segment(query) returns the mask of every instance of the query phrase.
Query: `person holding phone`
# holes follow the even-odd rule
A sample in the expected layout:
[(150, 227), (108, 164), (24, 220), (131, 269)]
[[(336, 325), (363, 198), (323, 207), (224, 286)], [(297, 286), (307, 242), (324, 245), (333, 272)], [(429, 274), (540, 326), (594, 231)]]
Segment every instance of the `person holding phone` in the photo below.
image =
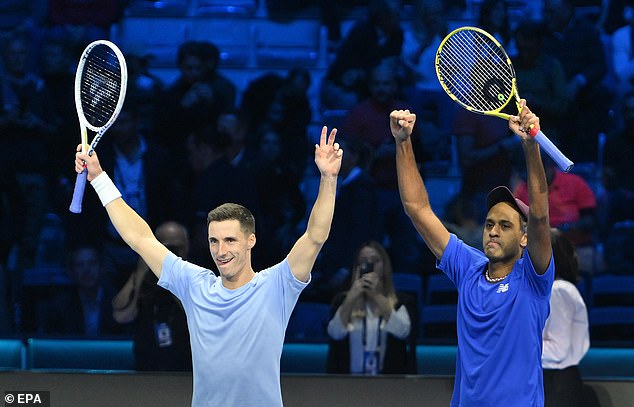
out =
[(328, 324), (327, 331), (330, 338), (327, 368), (327, 373), (348, 373), (374, 375), (379, 374), (397, 374), (416, 373), (415, 354), (416, 334), (414, 321), (416, 315), (415, 300), (406, 294), (396, 293), (393, 283), (391, 261), (384, 247), (376, 241), (370, 241), (363, 244), (355, 257), (352, 273), (352, 283), (349, 290), (335, 296), (332, 305), (334, 314)]

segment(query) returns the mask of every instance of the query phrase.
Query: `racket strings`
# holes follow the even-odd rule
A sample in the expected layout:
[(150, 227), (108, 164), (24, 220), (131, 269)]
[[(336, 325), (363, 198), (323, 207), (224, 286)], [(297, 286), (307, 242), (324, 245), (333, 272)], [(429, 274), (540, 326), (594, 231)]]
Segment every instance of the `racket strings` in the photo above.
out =
[(498, 45), (479, 32), (471, 30), (464, 30), (455, 33), (447, 40), (439, 52), (437, 63), (441, 79), (450, 92), (463, 104), (473, 109), (481, 111), (493, 111), (504, 107), (512, 93), (512, 81), (514, 73), (506, 54)]
[(108, 46), (102, 45), (94, 48), (87, 57), (83, 70), (81, 84), (80, 88), (83, 113), (86, 119), (92, 126), (99, 127), (103, 127), (111, 118), (115, 112), (122, 92), (122, 78), (121, 67), (116, 54)]

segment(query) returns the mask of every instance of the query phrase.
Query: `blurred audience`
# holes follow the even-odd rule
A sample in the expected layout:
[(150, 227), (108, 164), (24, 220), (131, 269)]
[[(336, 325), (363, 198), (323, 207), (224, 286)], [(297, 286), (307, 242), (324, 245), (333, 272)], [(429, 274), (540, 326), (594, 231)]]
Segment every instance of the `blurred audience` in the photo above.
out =
[(417, 373), (415, 351), (417, 322), (416, 303), (410, 295), (397, 293), (394, 287), (390, 259), (386, 251), (379, 243), (372, 241), (362, 244), (354, 259), (350, 289), (336, 296), (332, 303), (333, 316), (328, 325), (327, 331), (330, 337), (327, 366), (327, 373), (348, 373), (372, 375), (383, 374), (413, 374)]
[(302, 232), (298, 229), (298, 225), (306, 213), (306, 205), (300, 187), (301, 178), (285, 150), (282, 135), (272, 127), (263, 125), (258, 133), (257, 151), (249, 174), (254, 177), (260, 211), (258, 219), (259, 237), (258, 244), (262, 249), (259, 254), (254, 254), (258, 262), (262, 264), (275, 264), (281, 261), (290, 250)]
[(634, 178), (627, 175), (631, 170), (631, 162), (634, 152), (634, 89), (624, 95), (621, 101), (621, 125), (613, 133), (609, 134), (605, 145), (604, 170), (604, 185), (606, 189), (608, 198), (608, 208), (603, 227), (606, 233), (610, 230), (611, 226), (617, 222), (628, 220), (634, 220)]
[[(400, 271), (415, 270), (419, 265), (418, 259), (420, 242), (417, 234), (411, 223), (403, 211), (397, 188), (396, 165), (394, 157), (395, 144), (389, 128), (389, 113), (397, 109), (410, 109), (409, 105), (400, 99), (400, 86), (391, 62), (385, 61), (372, 69), (369, 74), (369, 85), (370, 95), (352, 108), (341, 126), (341, 131), (344, 137), (360, 140), (371, 148), (373, 152), (369, 166), (369, 173), (376, 183), (378, 202), (376, 223), (381, 241), (387, 241), (386, 245), (393, 261), (395, 269)], [(413, 138), (418, 141), (416, 133)]]
[(461, 108), (457, 110), (452, 124), (453, 132), (456, 137), (458, 156), (462, 177), (461, 194), (471, 197), (478, 205), (477, 221), (483, 225), (486, 214), (485, 198), (489, 191), (496, 186), (509, 184), (513, 170), (514, 159), (521, 150), (519, 140), (510, 133), (507, 122), (494, 117), (478, 115)]
[(456, 106), (446, 94), (440, 85), (436, 75), (435, 66), (436, 52), (441, 41), (448, 33), (446, 2), (438, 0), (418, 0), (413, 2), (413, 12), (410, 23), (404, 25), (404, 40), (402, 50), (402, 59), (404, 67), (403, 80), (403, 97), (417, 114), (417, 126), (420, 132), (426, 136), (422, 141), (428, 146), (425, 150), (431, 161), (448, 160), (449, 156), (451, 123)]
[[(14, 32), (2, 42), (2, 60), (4, 64), (4, 71), (0, 78), (0, 171), (10, 185), (15, 181), (22, 201), (22, 207), (8, 206), (13, 211), (9, 216), (24, 219), (19, 247), (18, 260), (11, 281), (10, 295), (16, 317), (20, 315), (19, 307), (22, 295), (22, 273), (24, 269), (32, 267), (35, 259), (42, 221), (48, 205), (48, 189), (51, 173), (50, 149), (56, 129), (53, 112), (48, 106), (51, 99), (43, 79), (36, 74), (31, 59), (33, 44), (28, 36), (19, 32)], [(28, 152), (28, 165), (26, 165), (23, 156), (18, 152)]]
[(324, 245), (315, 267), (320, 271), (315, 275), (311, 285), (305, 290), (304, 297), (310, 295), (317, 298), (310, 299), (329, 303), (336, 294), (346, 289), (349, 283), (352, 270), (349, 258), (360, 247), (362, 243), (368, 240), (380, 240), (378, 226), (374, 220), (378, 218), (378, 196), (375, 182), (368, 172), (369, 149), (366, 144), (356, 138), (348, 138), (344, 136), (338, 141), (345, 152), (340, 171), (341, 180), (338, 184), (335, 208), (329, 239)]
[[(253, 260), (264, 265), (287, 252), (306, 213), (300, 191), (312, 146), (306, 131), (319, 109), (343, 109), (349, 112), (338, 136), (346, 149), (331, 236), (317, 264), (329, 278), (322, 299), (342, 290), (355, 272), (345, 261), (364, 240), (377, 239), (387, 248), (396, 270), (415, 273), (421, 269), (421, 242), (404, 215), (395, 188), (393, 142), (385, 118), (392, 109), (409, 108), (419, 115), (417, 147), (426, 163), (448, 159), (451, 133), (455, 133), (462, 173), (462, 190), (448, 206), (445, 224), (464, 239), (480, 240), (475, 232), (484, 214), (474, 211), (492, 186), (509, 184), (518, 144), (503, 121), (458, 109), (440, 89), (433, 67), (436, 49), (454, 18), (466, 18), (495, 35), (514, 58), (520, 92), (548, 123), (547, 133), (574, 162), (597, 160), (596, 133), (608, 132), (603, 161), (608, 210), (597, 220), (596, 199), (586, 182), (553, 169), (550, 176), (552, 224), (573, 240), (581, 254), (599, 238), (605, 239), (606, 257), (614, 263), (631, 246), (628, 222), (634, 219), (634, 186), (628, 170), (634, 137), (630, 135), (634, 97), (631, 91), (631, 30), (634, 8), (631, 0), (612, 1), (597, 21), (574, 8), (582, 3), (565, 0), (544, 0), (543, 31), (536, 22), (521, 21), (512, 37), (506, 1), (488, 0), (480, 1), (478, 15), (465, 13), (465, 1), (411, 0), (326, 0), (313, 2), (322, 10), (336, 10), (323, 16), (328, 28), (329, 51), (336, 51), (321, 84), (321, 103), (310, 99), (311, 70), (301, 68), (259, 73), (242, 92), (219, 69), (220, 51), (208, 40), (184, 42), (178, 48), (178, 77), (166, 86), (151, 67), (152, 55), (130, 43), (124, 50), (130, 71), (125, 108), (96, 151), (128, 201), (155, 226), (169, 219), (180, 220), (192, 233), (191, 259), (213, 268), (209, 261), (205, 224), (206, 211), (215, 202), (238, 201), (260, 214), (259, 235), (268, 247)], [(117, 251), (118, 244), (94, 194), (87, 194), (82, 215), (67, 214), (74, 176), (56, 157), (79, 140), (73, 95), (76, 58), (89, 40), (109, 37), (111, 24), (118, 22), (128, 1), (0, 1), (0, 31), (3, 35), (0, 98), (0, 226), (5, 232), (0, 240), (0, 333), (21, 328), (22, 270), (33, 266), (45, 212), (59, 212), (66, 223), (69, 251), (91, 244), (105, 247), (99, 273), (120, 289), (134, 268), (133, 277), (145, 275), (134, 254)], [(619, 99), (615, 102), (605, 80), (608, 67), (597, 26), (605, 37), (613, 31), (611, 61), (619, 83)], [(367, 4), (367, 17), (341, 32), (341, 9)], [(39, 332), (72, 331), (55, 319), (49, 324), (40, 318)], [(96, 333), (94, 297), (88, 332), (77, 326), (74, 331)], [(624, 119), (608, 121), (611, 108), (620, 104)], [(71, 295), (62, 295), (53, 302), (68, 306)], [(29, 164), (25, 166), (17, 151), (29, 151)], [(74, 304), (90, 304), (88, 290)], [(631, 266), (612, 265), (613, 269), (630, 270)], [(195, 217), (182, 216), (188, 208)], [(402, 19), (403, 10), (413, 11)], [(573, 118), (563, 122), (563, 113)]]
[[(568, 100), (575, 102), (568, 105), (567, 118), (567, 130), (561, 134), (562, 150), (576, 162), (597, 160), (597, 134), (607, 130), (609, 121), (609, 108), (612, 97), (612, 90), (605, 85), (603, 80), (607, 73), (606, 55), (601, 37), (592, 20), (587, 16), (575, 13), (573, 0), (544, 0), (543, 18), (546, 28), (546, 35), (544, 43), (544, 52), (560, 61), (564, 70), (567, 86)], [(586, 119), (592, 116), (592, 120)]]
[(517, 56), (512, 59), (517, 78), (517, 86), (522, 97), (531, 102), (531, 108), (540, 113), (540, 119), (549, 126), (544, 129), (549, 138), (560, 145), (560, 134), (570, 131), (564, 115), (568, 109), (568, 98), (564, 71), (560, 63), (555, 57), (543, 53), (544, 31), (541, 24), (530, 21), (522, 21), (515, 31), (515, 38), (517, 49)]
[[(192, 371), (191, 352), (186, 317), (180, 301), (168, 291), (157, 285), (158, 279), (149, 269), (145, 262), (140, 257), (138, 264), (123, 287), (112, 300), (113, 318), (119, 324), (133, 324), (135, 369), (141, 371)], [(158, 240), (177, 256), (186, 259), (189, 251), (189, 239), (187, 231), (182, 225), (176, 222), (169, 221), (159, 225), (155, 232)]]
[(357, 22), (344, 37), (333, 62), (329, 66), (321, 86), (321, 109), (349, 109), (368, 96), (367, 81), (368, 71), (382, 60), (389, 57), (400, 57), (403, 40), (403, 32), (400, 26), (400, 20), (401, 4), (400, 0), (371, 0), (368, 6), (368, 15), (367, 19)]
[[(598, 237), (597, 222), (597, 201), (594, 193), (590, 186), (581, 176), (560, 171), (553, 160), (546, 155), (542, 157), (548, 185), (549, 211), (550, 226), (558, 229), (573, 242), (580, 260), (580, 271), (588, 273), (595, 272), (595, 251), (594, 243)], [(515, 186), (514, 193), (517, 198), (527, 202), (528, 196), (527, 185), (524, 180)]]
[(176, 163), (183, 163), (186, 153), (186, 137), (197, 128), (207, 125), (215, 125), (219, 114), (235, 105), (237, 91), (235, 85), (218, 71), (218, 64), (220, 57), (218, 48), (212, 43), (205, 41), (189, 41), (179, 45), (177, 61), (179, 72), (177, 79), (163, 90), (157, 105), (157, 121), (156, 126), (157, 138), (170, 152)]
[(118, 21), (122, 14), (122, 7), (123, 5), (121, 0), (48, 0), (48, 20), (49, 30), (58, 31), (64, 31), (72, 37), (72, 41), (76, 44), (84, 44), (86, 45), (92, 41), (109, 38), (111, 26)]
[(509, 56), (514, 56), (516, 51), (509, 18), (508, 3), (504, 0), (484, 0), (479, 4), (477, 26), (493, 35), (502, 45)]

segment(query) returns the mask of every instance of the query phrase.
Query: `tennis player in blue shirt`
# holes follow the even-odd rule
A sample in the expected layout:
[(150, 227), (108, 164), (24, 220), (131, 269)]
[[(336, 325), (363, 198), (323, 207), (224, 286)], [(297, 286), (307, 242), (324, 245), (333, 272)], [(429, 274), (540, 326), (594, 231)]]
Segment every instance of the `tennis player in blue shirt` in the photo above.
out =
[(483, 251), (470, 247), (448, 231), (432, 210), (424, 183), (417, 168), (410, 137), (417, 117), (408, 111), (393, 111), (390, 116), (391, 130), (396, 142), (396, 161), (400, 194), (404, 208), (417, 230), (437, 259), (437, 265), (455, 284), (459, 292), (457, 318), (458, 347), (454, 390), (451, 403), (451, 407), (513, 407), (544, 406), (541, 363), (542, 343), (542, 331), (549, 313), (549, 299), (554, 276), (548, 209), (547, 183), (538, 145), (528, 132), (531, 126), (539, 126), (539, 120), (521, 100), (521, 114), (510, 117), (509, 128), (521, 139), (527, 168), (529, 206), (514, 197), (510, 190), (503, 186), (494, 188), (487, 197), (487, 215), (483, 231)]
[(190, 263), (178, 257), (156, 239), (147, 223), (126, 204), (115, 185), (101, 168), (96, 154), (88, 155), (79, 151), (76, 155), (75, 168), (78, 173), (87, 168), (88, 178), (106, 209), (111, 221), (125, 242), (139, 254), (159, 279), (159, 285), (169, 290), (181, 301), (186, 313), (191, 343), (193, 367), (193, 393), (192, 406), (212, 406), (235, 407), (254, 406), (281, 407), (280, 362), (285, 331), (289, 318), (301, 292), (310, 281), (310, 273), (316, 258), (329, 233), (334, 210), (337, 178), (340, 169), (343, 151), (335, 141), (336, 129), (327, 134), (327, 129), (323, 126), (319, 145), (315, 145), (315, 162), (321, 174), (318, 194), (308, 221), (307, 229), (280, 263), (259, 272), (254, 271), (251, 264), (251, 251), (256, 242), (254, 217), (249, 210), (238, 204), (224, 204), (210, 211), (207, 220), (210, 253), (220, 273), (219, 278), (211, 271)]

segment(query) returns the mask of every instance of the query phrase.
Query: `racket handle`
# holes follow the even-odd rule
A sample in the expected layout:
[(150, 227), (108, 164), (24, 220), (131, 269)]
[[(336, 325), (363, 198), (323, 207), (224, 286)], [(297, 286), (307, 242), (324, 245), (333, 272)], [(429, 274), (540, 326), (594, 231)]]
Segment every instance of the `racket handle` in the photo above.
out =
[(570, 160), (553, 144), (551, 140), (544, 135), (539, 129), (534, 137), (537, 142), (540, 146), (546, 153), (557, 165), (562, 172), (567, 172), (571, 170), (574, 165), (574, 163)]
[(82, 172), (77, 174), (72, 200), (69, 210), (73, 213), (77, 214), (82, 212), (82, 204), (85, 187), (87, 179), (87, 171), (85, 168)]

